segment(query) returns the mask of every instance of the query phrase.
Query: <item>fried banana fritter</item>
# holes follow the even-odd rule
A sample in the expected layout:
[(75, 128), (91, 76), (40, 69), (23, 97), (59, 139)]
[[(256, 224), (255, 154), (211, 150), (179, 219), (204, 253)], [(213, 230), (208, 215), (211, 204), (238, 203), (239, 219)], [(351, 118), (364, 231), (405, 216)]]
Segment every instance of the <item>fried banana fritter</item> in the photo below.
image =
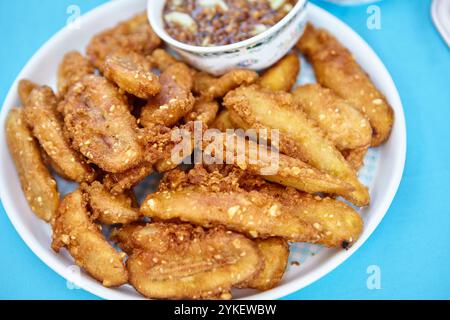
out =
[(102, 71), (102, 70), (106, 57), (118, 50), (128, 50), (146, 56), (150, 54), (153, 50), (161, 45), (161, 41), (152, 29), (148, 21), (147, 14), (144, 12), (126, 21), (122, 22), (115, 27), (102, 32), (94, 37), (92, 39), (87, 48), (87, 53), (91, 61), (95, 67)]
[(275, 92), (254, 85), (249, 87), (241, 87), (227, 94), (223, 103), (230, 111), (230, 115), (233, 123), (236, 119), (238, 125), (246, 129), (250, 128), (270, 130), (274, 129), (279, 130), (280, 141), (279, 146), (281, 152), (300, 159), (322, 171), (338, 178), (350, 184), (354, 190), (345, 195), (346, 199), (359, 206), (369, 205), (370, 199), (368, 190), (358, 179), (355, 172), (335, 147), (294, 102), (291, 94), (279, 91)]
[(104, 66), (104, 76), (118, 85), (124, 91), (142, 99), (147, 99), (159, 93), (161, 89), (158, 77), (150, 71), (151, 65), (149, 61), (143, 56), (131, 51), (129, 52), (117, 51), (107, 56)]
[(218, 102), (213, 100), (212, 101), (201, 99), (203, 98), (197, 98), (193, 107), (192, 112), (185, 116), (185, 122), (192, 121), (200, 121), (209, 126), (216, 118), (217, 114), (219, 110), (219, 106)]
[(191, 92), (192, 84), (192, 76), (189, 68), (184, 63), (176, 63), (169, 66), (160, 76), (161, 90), (158, 95), (150, 99), (147, 105), (142, 108), (140, 119), (140, 123), (145, 127), (150, 127), (154, 125), (163, 125), (169, 127), (173, 126), (186, 115), (191, 112), (194, 105), (195, 100)]
[(58, 97), (64, 97), (72, 86), (83, 79), (83, 77), (87, 75), (94, 74), (95, 70), (87, 58), (86, 58), (80, 53), (76, 51), (71, 51), (65, 55), (59, 67), (58, 72), (57, 86), (58, 88)]
[(138, 139), (136, 119), (131, 115), (124, 97), (118, 91), (115, 86), (102, 77), (98, 76), (87, 76), (72, 89), (65, 99), (59, 106), (64, 115), (64, 122), (75, 149), (80, 151), (85, 157), (105, 171), (115, 173), (125, 171), (137, 165), (143, 157), (143, 149)]
[(364, 147), (359, 148), (346, 150), (342, 151), (342, 153), (348, 163), (353, 167), (355, 171), (358, 171), (363, 167), (365, 155), (366, 155), (368, 150), (368, 146)]
[(334, 93), (330, 89), (324, 88), (318, 84), (312, 84), (299, 87), (293, 93), (294, 100), (301, 108), (306, 113), (309, 118), (314, 120), (320, 128), (339, 150), (352, 149), (369, 146), (372, 138), (372, 129), (367, 118), (345, 100), (341, 98)]
[(259, 250), (253, 242), (241, 235), (222, 229), (204, 230), (200, 227), (195, 227), (185, 224), (180, 225), (174, 224), (152, 223), (144, 226), (136, 225), (126, 226), (113, 232), (113, 238), (130, 254), (127, 263), (131, 283), (140, 293), (149, 298), (174, 299), (208, 299), (223, 295), (229, 298), (229, 290), (233, 286), (250, 279), (260, 270), (262, 263)]
[(128, 279), (127, 271), (123, 263), (124, 254), (117, 252), (106, 240), (100, 230), (99, 226), (92, 222), (86, 207), (87, 202), (82, 192), (78, 190), (67, 195), (62, 201), (58, 209), (58, 213), (53, 228), (53, 236), (52, 247), (57, 253), (62, 247), (66, 247), (74, 259), (76, 264), (82, 268), (105, 286), (110, 287), (119, 286), (125, 284)]
[(105, 176), (103, 180), (103, 184), (112, 194), (117, 195), (122, 193), (127, 190), (129, 190), (142, 181), (153, 172), (153, 164), (146, 162), (144, 162), (136, 166), (121, 173), (110, 173)]
[[(214, 141), (219, 142), (224, 148), (224, 156), (221, 158), (233, 161), (236, 166), (255, 175), (260, 175), (266, 180), (279, 183), (286, 186), (291, 186), (299, 190), (311, 193), (320, 193), (318, 192), (337, 194), (345, 196), (353, 190), (352, 186), (331, 175), (324, 173), (305, 163), (298, 159), (290, 157), (280, 153), (276, 150), (272, 150), (268, 147), (234, 134), (222, 133), (215, 135)], [(218, 150), (205, 149), (205, 153), (209, 153), (214, 154)]]
[(151, 62), (162, 72), (163, 72), (169, 67), (174, 64), (178, 62), (178, 60), (168, 53), (164, 49), (160, 49), (158, 48), (153, 51), (150, 57)]
[(210, 126), (211, 128), (215, 128), (225, 133), (227, 129), (234, 129), (235, 127), (232, 122), (229, 115), (229, 111), (225, 109), (221, 111)]
[[(344, 243), (351, 243), (356, 240), (362, 230), (362, 222), (360, 217), (351, 207), (331, 199), (323, 202), (312, 198), (305, 198), (304, 202), (300, 202), (294, 206), (286, 206), (279, 201), (257, 191), (248, 191), (240, 190), (225, 192), (214, 192), (198, 186), (193, 186), (175, 190), (165, 190), (148, 195), (141, 207), (141, 212), (146, 216), (159, 220), (179, 220), (206, 227), (224, 225), (230, 230), (243, 233), (253, 238), (280, 237), (293, 242), (308, 242), (320, 244), (330, 247), (340, 247)], [(343, 226), (337, 229), (336, 225)]]
[(264, 265), (263, 269), (252, 279), (239, 285), (240, 288), (250, 288), (262, 291), (271, 289), (277, 286), (280, 282), (285, 272), (289, 256), (289, 246), (287, 241), (281, 238), (269, 238), (267, 239), (256, 239), (255, 241), (262, 254)]
[(371, 146), (378, 146), (388, 139), (394, 120), (394, 114), (393, 110), (385, 98), (378, 90), (369, 77), (359, 65), (354, 58), (350, 51), (346, 48), (333, 36), (323, 29), (316, 29), (309, 23), (304, 33), (297, 46), (306, 56), (313, 66), (318, 82), (325, 87), (329, 88), (345, 99), (368, 117), (373, 131)]
[(23, 109), (14, 109), (9, 112), (6, 122), (6, 137), (9, 149), (17, 171), (24, 194), (29, 205), (33, 212), (40, 218), (48, 222), (55, 216), (59, 202), (59, 195), (57, 189), (56, 182), (51, 176), (47, 168), (42, 161), (41, 155), (37, 141), (33, 137), (25, 122)]
[(228, 72), (222, 76), (218, 78), (216, 78), (204, 72), (197, 73), (194, 77), (193, 91), (198, 94), (204, 97), (209, 99), (220, 98), (224, 96), (228, 92), (242, 85), (249, 85), (255, 82), (258, 78), (258, 74), (254, 71), (243, 69), (235, 69)]
[(139, 219), (141, 215), (138, 208), (136, 206), (136, 199), (134, 199), (134, 195), (121, 193), (123, 194), (114, 195), (107, 191), (103, 185), (99, 181), (94, 181), (91, 185), (85, 184), (82, 185), (82, 189), (87, 195), (89, 201), (89, 205), (96, 220), (102, 223), (110, 225), (115, 224), (125, 224), (133, 222)]
[(23, 79), (19, 81), (18, 88), (18, 93), (22, 106), (25, 106), (28, 102), (28, 98), (32, 91), (39, 86), (31, 81), (24, 79)]
[(63, 122), (56, 110), (57, 106), (57, 99), (51, 88), (44, 86), (33, 90), (28, 98), (28, 102), (25, 107), (25, 119), (33, 134), (38, 140), (44, 151), (52, 161), (51, 164), (57, 172), (61, 171), (64, 177), (77, 182), (92, 181), (95, 177), (95, 171), (90, 167), (79, 153), (73, 149), (70, 142), (64, 133)]
[(273, 66), (266, 70), (260, 78), (259, 77), (258, 84), (265, 88), (270, 89), (274, 91), (284, 91), (289, 92), (292, 88), (296, 81), (298, 75), (300, 71), (300, 61), (296, 53), (290, 53), (284, 57)]

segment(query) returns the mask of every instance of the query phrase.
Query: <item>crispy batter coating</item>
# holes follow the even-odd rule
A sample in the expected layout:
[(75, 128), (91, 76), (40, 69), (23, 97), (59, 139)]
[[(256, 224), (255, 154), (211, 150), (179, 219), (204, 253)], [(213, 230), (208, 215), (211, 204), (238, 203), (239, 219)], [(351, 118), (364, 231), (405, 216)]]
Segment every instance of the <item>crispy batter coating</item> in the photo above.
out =
[(320, 244), (330, 247), (340, 247), (356, 241), (362, 229), (362, 221), (358, 214), (349, 206), (331, 199), (322, 201), (314, 198), (304, 198), (293, 206), (284, 205), (276, 199), (254, 190), (250, 191), (239, 190), (226, 192), (215, 192), (201, 186), (182, 187), (175, 190), (165, 190), (148, 195), (141, 207), (141, 212), (146, 216), (159, 220), (179, 220), (206, 227), (222, 225), (233, 231), (240, 232), (254, 238), (281, 237), (292, 242), (307, 242)]
[(126, 21), (122, 22), (115, 27), (104, 31), (93, 37), (87, 48), (87, 53), (95, 67), (102, 70), (106, 57), (110, 54), (116, 51), (125, 49), (146, 56), (150, 54), (156, 48), (160, 46), (161, 41), (152, 29), (148, 21), (147, 14), (144, 12)]
[(300, 71), (300, 61), (296, 53), (289, 53), (274, 65), (265, 71), (258, 81), (258, 84), (265, 88), (270, 89), (276, 91), (284, 91), (289, 92), (292, 88), (296, 81), (298, 74)]
[(145, 226), (127, 226), (114, 232), (113, 237), (121, 243), (125, 250), (131, 253), (127, 263), (130, 276), (130, 282), (140, 293), (149, 298), (174, 299), (205, 299), (216, 298), (221, 295), (229, 298), (229, 291), (231, 287), (252, 278), (260, 269), (262, 265), (261, 253), (253, 242), (241, 235), (220, 228), (208, 230), (185, 224), (180, 225), (174, 224), (152, 223)]
[(64, 122), (75, 149), (81, 152), (84, 156), (104, 170), (113, 173), (122, 172), (134, 167), (140, 162), (143, 156), (143, 149), (138, 140), (136, 119), (131, 115), (124, 96), (119, 93), (115, 86), (102, 77), (98, 76), (87, 76), (72, 89), (63, 102), (59, 105), (64, 115)]
[(58, 214), (53, 227), (53, 236), (52, 247), (57, 253), (62, 247), (66, 247), (74, 259), (76, 264), (82, 268), (105, 286), (110, 287), (119, 286), (126, 283), (128, 279), (127, 271), (123, 263), (124, 254), (119, 253), (108, 243), (97, 225), (92, 222), (86, 207), (86, 201), (80, 189), (67, 195), (62, 201), (58, 210)]
[(258, 78), (258, 74), (254, 71), (243, 69), (235, 69), (228, 72), (222, 76), (218, 78), (216, 78), (204, 72), (197, 73), (194, 77), (193, 91), (198, 94), (206, 98), (212, 99), (216, 98), (220, 98), (226, 95), (226, 93), (242, 85), (249, 85), (255, 82)]
[(25, 123), (23, 109), (14, 109), (9, 112), (6, 122), (6, 137), (9, 149), (17, 171), (23, 191), (30, 207), (37, 216), (45, 221), (50, 222), (56, 213), (59, 202), (59, 196), (55, 180), (51, 176), (48, 170), (42, 160), (38, 144), (32, 135)]
[(163, 72), (169, 67), (174, 64), (178, 62), (178, 60), (176, 59), (166, 51), (163, 49), (158, 48), (153, 51), (150, 57), (151, 63), (157, 67), (161, 72)]
[(210, 126), (211, 128), (215, 128), (225, 133), (227, 129), (233, 129), (235, 128), (230, 118), (228, 110), (227, 111), (226, 109), (221, 111)]
[(344, 150), (343, 149), (342, 153), (346, 160), (352, 167), (356, 171), (358, 171), (363, 167), (365, 155), (366, 155), (368, 150), (368, 146), (364, 147), (362, 147), (354, 149)]
[(325, 30), (321, 29), (316, 29), (309, 23), (304, 33), (297, 46), (303, 52), (313, 65), (318, 82), (324, 86), (330, 88), (367, 116), (373, 129), (372, 146), (378, 146), (388, 139), (394, 120), (394, 115), (393, 110), (383, 95), (377, 89), (369, 77), (359, 65), (347, 48), (346, 48), (335, 38)]
[(138, 165), (121, 173), (110, 173), (105, 176), (103, 180), (104, 185), (112, 194), (117, 195), (123, 193), (123, 192), (132, 188), (136, 185), (142, 181), (153, 172), (153, 165), (147, 162), (143, 162)]
[(104, 66), (104, 76), (118, 85), (121, 89), (142, 99), (146, 99), (159, 93), (161, 89), (158, 77), (150, 71), (151, 65), (149, 61), (143, 56), (131, 51), (127, 52), (123, 51), (115, 51), (115, 52), (107, 56)]
[(368, 190), (358, 179), (354, 171), (341, 154), (334, 146), (294, 102), (291, 94), (279, 91), (275, 92), (253, 85), (249, 87), (241, 87), (227, 94), (223, 103), (229, 110), (232, 121), (238, 120), (238, 125), (246, 129), (250, 128), (271, 130), (275, 129), (279, 130), (279, 147), (281, 152), (300, 159), (322, 171), (338, 178), (350, 184), (355, 190), (345, 195), (346, 199), (359, 206), (369, 205), (370, 199)]
[(156, 96), (150, 99), (147, 105), (142, 108), (140, 119), (140, 123), (145, 127), (150, 127), (154, 125), (163, 125), (168, 127), (172, 127), (181, 119), (192, 110), (195, 100), (191, 92), (192, 82), (192, 78), (190, 70), (184, 63), (176, 63), (169, 66), (160, 76), (160, 82), (162, 87), (160, 93)]
[(301, 108), (306, 113), (309, 118), (314, 120), (320, 128), (339, 150), (352, 149), (369, 146), (372, 138), (372, 129), (367, 118), (345, 100), (341, 98), (329, 89), (325, 88), (318, 84), (311, 84), (296, 88), (293, 94), (294, 100)]
[(215, 119), (219, 110), (219, 105), (217, 101), (213, 100), (212, 101), (201, 98), (197, 98), (193, 107), (193, 111), (185, 116), (185, 122), (192, 121), (200, 121), (209, 126)]
[(255, 241), (262, 254), (264, 262), (264, 268), (252, 279), (239, 285), (240, 288), (251, 288), (263, 291), (271, 289), (277, 286), (280, 282), (285, 272), (289, 256), (289, 246), (287, 241), (281, 238), (275, 238), (261, 239), (256, 239)]
[(77, 51), (71, 51), (65, 55), (59, 67), (58, 72), (57, 86), (58, 90), (58, 97), (64, 97), (72, 86), (83, 79), (83, 77), (87, 75), (94, 74), (95, 70), (90, 61)]
[(107, 191), (103, 185), (99, 181), (94, 181), (91, 185), (85, 184), (81, 186), (82, 190), (86, 193), (89, 201), (89, 205), (96, 220), (104, 224), (125, 224), (133, 222), (139, 219), (141, 215), (136, 205), (136, 200), (132, 194), (124, 194), (114, 195)]
[(28, 98), (32, 91), (39, 86), (31, 81), (26, 79), (23, 79), (19, 81), (18, 88), (18, 92), (19, 96), (22, 106), (26, 105), (28, 101)]
[[(335, 177), (320, 171), (298, 159), (290, 157), (273, 150), (266, 146), (244, 138), (235, 134), (223, 133), (218, 133), (213, 140), (220, 143), (223, 148), (222, 158), (232, 162), (238, 167), (255, 175), (260, 175), (266, 180), (279, 183), (286, 186), (291, 186), (299, 190), (311, 193), (320, 193), (318, 192), (337, 194), (345, 196), (353, 190), (352, 186), (345, 182)], [(206, 148), (204, 152), (208, 154), (215, 155), (219, 150), (212, 148)]]
[(50, 162), (57, 172), (61, 171), (64, 177), (77, 182), (92, 181), (95, 177), (95, 171), (90, 167), (79, 153), (73, 149), (70, 142), (65, 135), (63, 131), (63, 122), (56, 110), (57, 104), (57, 99), (51, 88), (44, 86), (34, 89), (31, 93), (25, 108), (25, 119), (33, 134), (38, 140), (43, 149), (52, 161)]

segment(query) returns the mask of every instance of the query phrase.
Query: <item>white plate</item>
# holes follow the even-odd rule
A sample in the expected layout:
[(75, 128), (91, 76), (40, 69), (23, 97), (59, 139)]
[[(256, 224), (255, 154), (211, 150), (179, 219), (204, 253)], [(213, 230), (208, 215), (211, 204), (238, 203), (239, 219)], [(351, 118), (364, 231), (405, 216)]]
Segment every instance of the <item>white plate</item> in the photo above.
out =
[[(406, 134), (404, 116), (400, 99), (395, 86), (388, 72), (381, 61), (368, 45), (348, 26), (330, 14), (314, 5), (309, 4), (309, 20), (318, 26), (331, 30), (354, 54), (356, 58), (387, 98), (394, 109), (396, 118), (391, 137), (385, 145), (370, 152), (366, 159), (366, 165), (361, 173), (361, 179), (369, 185), (372, 204), (361, 212), (365, 223), (363, 233), (355, 245), (348, 251), (321, 248), (317, 246), (305, 244), (297, 244), (292, 249), (291, 259), (303, 262), (299, 266), (290, 266), (281, 285), (269, 291), (259, 293), (249, 290), (239, 290), (234, 293), (236, 298), (269, 299), (279, 298), (305, 287), (334, 269), (356, 251), (367, 239), (378, 225), (391, 204), (401, 179), (406, 153)], [(35, 217), (29, 208), (21, 189), (17, 174), (7, 148), (4, 125), (6, 115), (11, 108), (19, 104), (17, 89), (18, 79), (27, 78), (39, 83), (55, 85), (57, 66), (66, 52), (75, 49), (83, 51), (92, 36), (100, 31), (145, 9), (146, 0), (124, 0), (110, 2), (99, 7), (82, 17), (80, 30), (63, 29), (52, 38), (35, 54), (22, 71), (10, 89), (2, 109), (0, 123), (0, 151), (2, 162), (0, 169), (0, 194), (5, 210), (19, 234), (36, 255), (55, 271), (68, 280), (74, 282), (80, 287), (94, 294), (107, 299), (136, 299), (143, 298), (129, 286), (111, 289), (106, 288), (86, 274), (77, 275), (73, 270), (73, 260), (66, 254), (56, 254), (50, 249), (51, 231), (49, 226)], [(304, 65), (300, 82), (310, 81), (312, 76), (311, 70)], [(61, 186), (65, 189), (70, 186), (66, 183)]]

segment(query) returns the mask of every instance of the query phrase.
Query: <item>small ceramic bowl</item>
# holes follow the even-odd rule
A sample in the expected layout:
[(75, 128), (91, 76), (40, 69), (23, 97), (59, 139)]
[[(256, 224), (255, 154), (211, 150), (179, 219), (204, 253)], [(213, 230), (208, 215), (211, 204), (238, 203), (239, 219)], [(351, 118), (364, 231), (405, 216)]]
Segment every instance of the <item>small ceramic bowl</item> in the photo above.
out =
[(228, 45), (203, 47), (199, 46), (195, 46), (180, 42), (174, 39), (165, 31), (163, 18), (162, 14), (166, 0), (148, 0), (148, 15), (151, 26), (158, 36), (171, 48), (190, 64), (199, 69), (215, 75), (220, 75), (233, 68), (245, 68), (255, 70), (261, 70), (268, 67), (276, 62), (283, 56), (296, 44), (303, 32), (306, 21), (306, 16), (307, 0), (299, 0), (287, 15), (283, 19), (273, 26), (265, 31), (253, 37), (243, 41)]

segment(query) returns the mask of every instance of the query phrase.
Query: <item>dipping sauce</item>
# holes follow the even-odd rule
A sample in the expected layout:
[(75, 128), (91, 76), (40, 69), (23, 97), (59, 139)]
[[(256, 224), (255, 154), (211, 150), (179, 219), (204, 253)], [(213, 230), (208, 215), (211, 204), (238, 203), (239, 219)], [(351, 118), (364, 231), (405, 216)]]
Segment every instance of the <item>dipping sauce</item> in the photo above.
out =
[(197, 46), (210, 46), (225, 45), (243, 41), (263, 32), (281, 20), (293, 7), (298, 0), (167, 0), (163, 13), (165, 28), (171, 37), (181, 42)]

